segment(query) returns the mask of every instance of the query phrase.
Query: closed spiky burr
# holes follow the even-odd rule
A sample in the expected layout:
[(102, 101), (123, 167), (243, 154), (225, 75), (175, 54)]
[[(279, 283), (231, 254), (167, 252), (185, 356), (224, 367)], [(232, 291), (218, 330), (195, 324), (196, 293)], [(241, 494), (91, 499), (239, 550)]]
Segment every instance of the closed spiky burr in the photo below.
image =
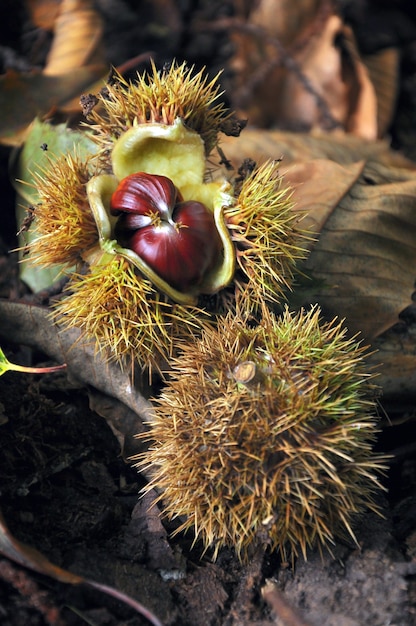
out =
[(265, 539), (272, 549), (278, 548), (284, 556), (303, 554), (313, 545), (329, 546), (339, 534), (354, 537), (351, 525), (355, 516), (366, 508), (377, 509), (371, 496), (379, 488), (378, 475), (383, 468), (383, 458), (372, 451), (377, 425), (372, 379), (365, 372), (363, 361), (364, 350), (356, 340), (348, 338), (339, 322), (319, 324), (319, 308), (292, 315), (286, 310), (280, 319), (265, 311), (261, 324), (249, 326), (244, 319), (227, 315), (221, 322), (219, 329), (205, 328), (201, 338), (184, 344), (180, 356), (173, 360), (171, 377), (155, 404), (156, 409), (150, 432), (142, 436), (150, 442), (149, 450), (139, 458), (139, 467), (146, 468), (151, 477), (148, 489), (157, 488), (162, 510), (169, 518), (181, 521), (177, 532), (191, 529), (207, 549), (213, 548), (214, 559), (221, 546), (232, 546), (243, 560), (252, 546)]

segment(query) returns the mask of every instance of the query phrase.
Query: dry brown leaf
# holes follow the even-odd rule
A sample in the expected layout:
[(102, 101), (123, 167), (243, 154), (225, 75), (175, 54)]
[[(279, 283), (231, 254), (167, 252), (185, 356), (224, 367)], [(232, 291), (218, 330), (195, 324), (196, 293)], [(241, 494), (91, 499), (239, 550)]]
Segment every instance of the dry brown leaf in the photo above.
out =
[(52, 44), (43, 73), (49, 76), (61, 75), (88, 65), (100, 64), (104, 65), (104, 54), (102, 46), (103, 23), (91, 0), (62, 0), (60, 11), (54, 26), (54, 35)]
[(268, 30), (279, 38), (284, 45), (289, 45), (298, 37), (300, 33), (307, 33), (311, 23), (317, 15), (323, 4), (328, 6), (328, 11), (330, 3), (319, 0), (297, 0), (297, 2), (290, 0), (261, 0), (260, 2), (252, 3), (253, 7), (250, 17), (250, 21), (254, 24), (261, 26), (267, 25)]
[[(364, 161), (360, 161), (346, 165), (339, 165), (329, 160), (317, 159), (316, 160), (296, 163), (280, 170), (285, 182), (293, 189), (292, 198), (295, 204), (295, 209), (304, 215), (302, 222), (302, 228), (307, 230), (310, 234), (319, 236), (328, 218), (358, 179), (364, 169)], [(334, 180), (334, 184), (328, 184), (329, 180)], [(313, 242), (309, 245), (313, 248)]]
[[(314, 161), (310, 167), (317, 181), (321, 178), (321, 191), (325, 185), (327, 191), (322, 196), (322, 206), (319, 206), (319, 190), (312, 180), (310, 184), (299, 184), (299, 177), (292, 179), (289, 172), (286, 180), (296, 183), (296, 209), (302, 211), (312, 211), (318, 204), (320, 211), (325, 211), (325, 202), (329, 201), (326, 207), (327, 217), (309, 256), (301, 267), (312, 279), (311, 285), (295, 292), (296, 303), (307, 304), (318, 302), (326, 315), (331, 318), (337, 316), (345, 318), (350, 332), (361, 332), (365, 338), (372, 339), (388, 329), (398, 321), (398, 315), (410, 304), (415, 282), (416, 252), (416, 215), (415, 208), (416, 186), (416, 172), (385, 167), (376, 162), (367, 162), (361, 174), (335, 206), (331, 206), (331, 195), (327, 190), (333, 187), (335, 196), (351, 180), (346, 177), (345, 168), (328, 161)], [(308, 166), (303, 164), (303, 172), (307, 174)], [(316, 174), (322, 168), (321, 175)]]
[[(333, 85), (339, 80), (346, 86), (346, 101), (347, 107), (342, 118), (342, 126), (346, 132), (358, 137), (369, 140), (375, 140), (380, 135), (378, 127), (378, 104), (376, 92), (365, 65), (362, 61), (358, 52), (352, 30), (347, 26), (340, 24), (338, 33), (335, 30), (332, 45), (334, 45), (338, 36), (343, 39), (340, 51), (341, 59), (337, 79), (333, 80)], [(316, 81), (319, 85), (319, 67), (317, 67)], [(332, 86), (327, 84), (330, 91)], [(321, 95), (325, 96), (325, 89)], [(321, 68), (325, 66), (323, 61)]]
[(53, 29), (54, 23), (60, 9), (61, 0), (26, 0), (27, 9), (29, 11), (32, 23), (37, 27), (49, 31)]
[(237, 52), (232, 62), (236, 77), (235, 105), (242, 115), (248, 116), (252, 124), (261, 127), (276, 125), (290, 129), (310, 129), (340, 130), (369, 139), (377, 138), (377, 102), (374, 88), (368, 76), (367, 71), (358, 54), (352, 32), (333, 11), (332, 3), (325, 1), (295, 3), (284, 0), (261, 0), (251, 14), (247, 24), (242, 25), (235, 36)]
[(246, 156), (262, 163), (267, 158), (278, 158), (283, 155), (281, 170), (285, 180), (294, 190), (295, 209), (306, 214), (303, 223), (304, 227), (317, 236), (308, 259), (300, 269), (312, 276), (313, 280), (303, 281), (291, 296), (293, 306), (318, 302), (329, 316), (346, 317), (348, 326), (352, 332), (361, 331), (366, 338), (373, 339), (396, 323), (399, 315), (410, 303), (414, 289), (416, 258), (416, 213), (414, 209), (416, 193), (416, 172), (415, 165), (387, 148), (383, 142), (368, 142), (348, 136), (338, 137), (318, 137), (278, 132), (247, 130), (235, 144), (228, 138), (221, 144), (226, 156), (236, 168)]
[(377, 101), (377, 117), (378, 137), (384, 137), (393, 120), (395, 111), (399, 87), (400, 61), (400, 52), (398, 48), (385, 48), (371, 55), (366, 55), (363, 60), (367, 69), (372, 84), (375, 90)]
[[(312, 92), (306, 91), (305, 84), (294, 71), (288, 71), (279, 96), (276, 122), (286, 127), (295, 127), (317, 130), (328, 127), (317, 97), (324, 101), (332, 118), (338, 123), (339, 128), (354, 135), (368, 139), (375, 139), (377, 135), (376, 99), (374, 89), (368, 78), (366, 69), (360, 61), (356, 52), (351, 31), (345, 27), (338, 16), (332, 14), (326, 21), (319, 37), (311, 38), (310, 42), (296, 54), (294, 58), (304, 78), (313, 88)], [(344, 55), (337, 42), (343, 38)]]
[(313, 159), (329, 159), (341, 164), (347, 164), (363, 160), (374, 159), (383, 164), (388, 166), (408, 168), (412, 170), (416, 169), (416, 164), (397, 152), (390, 149), (387, 142), (381, 140), (377, 141), (369, 141), (350, 135), (319, 134), (318, 136), (308, 133), (296, 133), (274, 130), (267, 130), (246, 128), (237, 141), (234, 137), (224, 137), (221, 142), (221, 147), (227, 157), (237, 169), (244, 158), (248, 156), (260, 164), (267, 159), (276, 159), (283, 158), (283, 165), (291, 163)]

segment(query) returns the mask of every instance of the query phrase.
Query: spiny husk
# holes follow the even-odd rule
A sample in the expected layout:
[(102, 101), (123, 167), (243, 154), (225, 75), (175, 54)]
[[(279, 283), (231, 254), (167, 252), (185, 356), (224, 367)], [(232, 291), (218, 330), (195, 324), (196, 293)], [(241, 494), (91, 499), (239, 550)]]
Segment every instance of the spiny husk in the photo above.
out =
[[(291, 190), (285, 186), (278, 172), (278, 162), (268, 161), (253, 171), (243, 182), (234, 206), (225, 208), (225, 218), (236, 248), (237, 262), (249, 287), (253, 299), (259, 303), (265, 300), (274, 301), (281, 299), (285, 291), (291, 286), (297, 261), (306, 256), (306, 243), (309, 237), (301, 230), (299, 215), (293, 211), (293, 204), (291, 198)], [(252, 309), (253, 303), (247, 302), (248, 307)]]
[(368, 507), (377, 510), (372, 494), (379, 489), (378, 475), (384, 468), (384, 458), (371, 451), (377, 425), (372, 379), (365, 373), (363, 365), (364, 348), (354, 339), (347, 338), (340, 322), (319, 324), (319, 309), (292, 314), (286, 310), (280, 319), (265, 310), (262, 323), (250, 328), (242, 318), (226, 315), (218, 330), (205, 328), (201, 339), (183, 344), (181, 355), (173, 360), (169, 382), (155, 402), (156, 409), (150, 432), (142, 436), (150, 441), (150, 449), (138, 458), (138, 467), (145, 467), (152, 477), (147, 489), (157, 488), (163, 512), (170, 518), (181, 520), (177, 532), (191, 529), (207, 549), (212, 547), (214, 559), (222, 546), (233, 546), (241, 558), (246, 559), (251, 546), (265, 539), (271, 548), (280, 550), (284, 558), (305, 552), (312, 545), (329, 546), (337, 535), (347, 534), (354, 539), (352, 524), (354, 516)]
[(176, 119), (181, 118), (187, 127), (197, 132), (204, 142), (206, 154), (209, 154), (216, 143), (221, 124), (230, 117), (224, 104), (219, 101), (221, 94), (218, 82), (219, 74), (210, 81), (203, 70), (196, 73), (184, 63), (180, 65), (173, 63), (170, 68), (158, 71), (152, 62), (151, 71), (137, 76), (137, 82), (129, 82), (116, 72), (112, 81), (98, 97), (102, 106), (93, 110), (89, 115), (94, 134), (92, 138), (101, 148), (101, 156), (105, 156), (119, 137), (130, 128), (139, 124), (156, 123), (171, 125)]
[(150, 376), (152, 371), (157, 370), (171, 358), (174, 345), (173, 338), (184, 339), (197, 334), (201, 326), (207, 318), (199, 311), (190, 307), (185, 308), (170, 301), (154, 289), (151, 283), (136, 273), (133, 266), (121, 256), (102, 253), (102, 260), (93, 264), (87, 274), (73, 274), (66, 290), (71, 293), (56, 304), (55, 309), (59, 315), (61, 323), (68, 327), (77, 327), (81, 329), (83, 341), (96, 341), (97, 350), (102, 351), (104, 359), (118, 361), (122, 367), (137, 362), (143, 369), (148, 368)]
[(91, 164), (89, 160), (82, 160), (78, 153), (63, 155), (50, 163), (48, 167), (35, 174), (36, 186), (41, 202), (35, 206), (34, 238), (29, 247), (30, 258), (35, 262), (46, 266), (55, 264), (74, 265), (80, 258), (83, 251), (93, 246), (98, 240), (98, 231), (86, 194), (86, 184), (91, 176)]

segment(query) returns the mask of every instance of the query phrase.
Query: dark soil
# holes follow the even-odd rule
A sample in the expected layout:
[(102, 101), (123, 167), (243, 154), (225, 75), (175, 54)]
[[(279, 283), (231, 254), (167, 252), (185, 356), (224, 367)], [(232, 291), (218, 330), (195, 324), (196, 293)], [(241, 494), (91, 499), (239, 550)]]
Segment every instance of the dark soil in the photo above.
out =
[[(165, 626), (256, 626), (272, 624), (287, 626), (408, 626), (416, 623), (416, 522), (415, 397), (381, 398), (381, 412), (386, 414), (377, 448), (393, 455), (380, 505), (384, 518), (369, 513), (358, 522), (356, 533), (360, 545), (335, 544), (332, 555), (311, 552), (306, 562), (299, 558), (293, 565), (282, 562), (277, 554), (255, 553), (248, 565), (241, 565), (231, 550), (223, 550), (215, 563), (191, 546), (192, 536), (171, 538), (155, 512), (149, 515), (147, 502), (137, 498), (145, 480), (124, 460), (118, 441), (106, 421), (90, 408), (91, 390), (73, 384), (63, 373), (41, 376), (7, 373), (0, 378), (0, 491), (2, 512), (14, 537), (36, 548), (57, 565), (81, 576), (111, 585), (133, 597), (156, 614)], [(202, 29), (199, 24), (233, 14), (233, 3), (205, 0), (169, 2), (101, 0), (96, 3), (106, 22), (106, 51), (110, 62), (116, 66), (144, 51), (153, 51), (159, 65), (174, 58), (207, 67), (212, 74), (225, 67), (223, 79), (226, 86), (232, 85), (232, 76), (226, 65), (232, 50), (226, 32)], [(4, 626), (67, 626), (87, 624), (98, 626), (136, 626), (150, 623), (132, 609), (102, 593), (79, 585), (67, 585), (0, 558), (0, 623)], [(416, 87), (416, 17), (413, 2), (350, 2), (340, 3), (352, 23), (362, 46), (400, 45), (403, 59), (402, 87), (391, 133), (395, 145), (412, 158), (414, 154)], [(37, 64), (42, 65), (50, 39), (30, 25), (23, 3), (7, 1), (0, 12), (0, 55), (4, 69), (33, 65), (33, 49), (37, 49)], [(7, 252), (15, 247), (14, 195), (7, 172), (10, 149), (0, 148), (0, 186), (2, 193), (2, 226), (0, 230), (0, 297), (13, 301), (29, 293), (19, 281), (16, 254)], [(11, 361), (36, 365), (47, 362), (48, 357), (14, 342), (12, 337), (0, 344)], [(275, 582), (274, 595), (261, 592), (267, 580)], [(369, 14), (379, 26), (379, 42), (375, 25), (367, 39)], [(388, 10), (395, 20), (374, 19)]]

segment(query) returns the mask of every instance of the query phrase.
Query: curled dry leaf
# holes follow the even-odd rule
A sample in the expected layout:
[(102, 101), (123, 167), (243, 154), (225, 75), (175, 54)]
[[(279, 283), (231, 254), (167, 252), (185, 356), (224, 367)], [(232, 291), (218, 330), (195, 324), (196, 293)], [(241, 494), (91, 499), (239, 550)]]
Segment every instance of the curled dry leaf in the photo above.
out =
[(339, 130), (369, 139), (377, 138), (377, 103), (375, 91), (365, 66), (359, 56), (352, 32), (333, 11), (331, 2), (312, 0), (294, 3), (284, 1), (261, 0), (252, 11), (247, 23), (242, 23), (234, 36), (236, 43), (236, 53), (232, 62), (236, 76), (236, 92), (234, 105), (256, 125), (262, 127), (277, 125), (284, 128)]
[(61, 75), (85, 66), (97, 64), (103, 64), (104, 56), (102, 45), (103, 24), (100, 16), (94, 7), (94, 3), (90, 0), (62, 0), (59, 14), (54, 25), (54, 37), (43, 74), (48, 76)]
[(56, 18), (59, 13), (60, 7), (60, 0), (26, 0), (26, 5), (29, 12), (32, 23), (38, 28), (46, 30), (52, 30)]
[(400, 64), (400, 49), (392, 47), (390, 48), (385, 48), (370, 55), (363, 56), (363, 61), (366, 67), (371, 82), (375, 90), (377, 101), (377, 125), (379, 137), (384, 137), (388, 131), (393, 120), (395, 112), (399, 90)]

